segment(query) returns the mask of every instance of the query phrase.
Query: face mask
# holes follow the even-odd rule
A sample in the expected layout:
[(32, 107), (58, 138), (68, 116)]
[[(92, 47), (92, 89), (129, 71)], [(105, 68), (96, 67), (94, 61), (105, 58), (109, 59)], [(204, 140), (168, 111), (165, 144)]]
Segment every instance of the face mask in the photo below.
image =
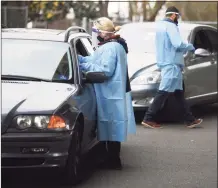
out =
[(174, 20), (174, 24), (175, 22), (178, 26), (178, 22), (180, 22), (177, 20), (180, 20), (180, 16), (177, 15)]
[(101, 36), (102, 34), (103, 36), (107, 34), (108, 33), (115, 33), (113, 32), (102, 31), (94, 27), (92, 29), (92, 45), (94, 49), (97, 49), (99, 45), (100, 42), (104, 42), (105, 41), (104, 38), (103, 38), (99, 35), (101, 32)]
[(100, 41), (98, 42), (104, 42), (104, 38), (103, 38), (100, 36), (99, 36), (96, 38)]
[(174, 20), (174, 23), (178, 24), (178, 19), (176, 17)]

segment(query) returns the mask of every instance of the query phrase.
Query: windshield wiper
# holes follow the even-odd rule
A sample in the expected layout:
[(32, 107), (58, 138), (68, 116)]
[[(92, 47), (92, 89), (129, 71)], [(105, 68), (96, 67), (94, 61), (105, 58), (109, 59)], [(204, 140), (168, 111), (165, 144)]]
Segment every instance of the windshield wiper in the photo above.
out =
[(26, 76), (14, 75), (1, 75), (1, 79), (6, 80), (18, 80), (33, 81), (40, 81), (49, 82), (53, 82), (50, 80), (39, 78)]

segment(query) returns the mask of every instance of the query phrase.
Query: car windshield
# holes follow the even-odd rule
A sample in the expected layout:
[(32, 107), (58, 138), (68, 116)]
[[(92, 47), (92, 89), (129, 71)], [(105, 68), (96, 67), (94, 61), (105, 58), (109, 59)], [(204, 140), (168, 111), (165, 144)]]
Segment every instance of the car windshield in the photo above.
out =
[[(123, 26), (119, 33), (126, 41), (128, 45), (129, 51), (133, 52), (148, 53), (155, 53), (155, 28), (154, 26), (152, 27), (141, 24), (142, 25), (134, 25), (128, 24), (130, 25)], [(189, 35), (191, 30), (189, 29), (179, 28), (182, 39), (187, 42), (188, 38)]]
[(6, 77), (9, 76), (13, 76), (26, 78), (27, 81), (29, 77), (30, 78), (36, 78), (44, 80), (57, 81), (64, 80), (68, 80), (72, 78), (72, 64), (71, 60), (69, 44), (65, 43), (49, 41), (26, 40), (10, 39), (2, 39), (2, 76)]

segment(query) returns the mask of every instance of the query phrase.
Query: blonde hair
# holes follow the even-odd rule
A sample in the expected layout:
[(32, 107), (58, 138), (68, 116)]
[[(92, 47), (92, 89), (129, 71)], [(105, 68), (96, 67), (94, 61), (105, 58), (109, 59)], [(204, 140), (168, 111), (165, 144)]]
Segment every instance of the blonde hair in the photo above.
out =
[(115, 28), (113, 21), (106, 17), (100, 17), (102, 18), (98, 18), (95, 22), (94, 20), (94, 26), (98, 29), (102, 31), (112, 32), (116, 32), (120, 30), (121, 27), (120, 26), (116, 26)]
[(121, 27), (122, 26), (115, 26), (115, 32), (116, 32), (120, 31)]

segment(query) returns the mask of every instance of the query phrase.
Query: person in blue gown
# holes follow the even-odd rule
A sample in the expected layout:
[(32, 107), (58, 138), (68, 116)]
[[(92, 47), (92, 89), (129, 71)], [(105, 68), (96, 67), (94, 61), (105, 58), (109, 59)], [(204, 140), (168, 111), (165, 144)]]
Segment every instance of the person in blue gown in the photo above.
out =
[(120, 157), (121, 142), (127, 141), (127, 135), (136, 132), (136, 124), (132, 104), (130, 83), (128, 75), (127, 62), (127, 57), (128, 49), (125, 40), (116, 34), (116, 30), (112, 21), (105, 16), (94, 21), (92, 31), (92, 43), (96, 50), (89, 56), (84, 57), (79, 55), (78, 57), (81, 70), (87, 72), (104, 72), (108, 79), (103, 83), (94, 84), (97, 102), (97, 134), (99, 141), (104, 142), (107, 149), (107, 160), (105, 160), (105, 166), (115, 169), (122, 169), (122, 165)]

